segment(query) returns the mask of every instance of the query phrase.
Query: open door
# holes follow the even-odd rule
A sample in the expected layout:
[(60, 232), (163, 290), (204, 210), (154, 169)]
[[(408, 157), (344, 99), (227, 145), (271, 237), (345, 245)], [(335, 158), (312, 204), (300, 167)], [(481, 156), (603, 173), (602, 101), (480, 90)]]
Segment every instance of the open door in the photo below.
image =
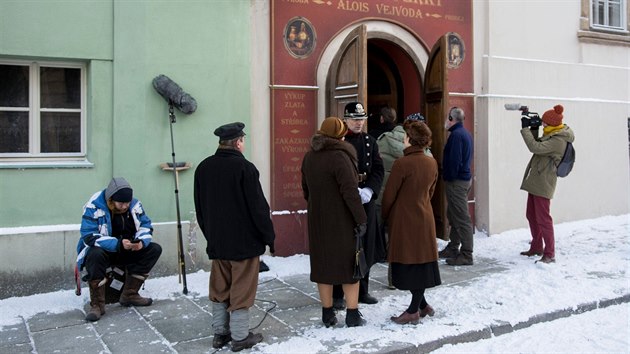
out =
[(368, 107), (367, 96), (367, 27), (363, 24), (352, 30), (343, 42), (339, 51), (340, 54), (335, 57), (330, 68), (330, 72), (328, 76), (327, 91), (328, 96), (326, 110), (326, 116), (336, 116), (342, 118), (345, 105), (350, 102), (357, 101), (363, 103), (364, 107)]
[(437, 237), (444, 240), (449, 240), (449, 224), (446, 215), (446, 200), (444, 184), (442, 180), (442, 165), (443, 151), (446, 140), (446, 131), (444, 128), (444, 122), (449, 105), (448, 98), (448, 79), (447, 56), (447, 38), (445, 34), (437, 41), (433, 47), (428, 60), (425, 78), (425, 88), (426, 110), (425, 114), (429, 127), (432, 132), (432, 143), (431, 150), (438, 164), (439, 175), (438, 180), (432, 201), (432, 205), (435, 219)]

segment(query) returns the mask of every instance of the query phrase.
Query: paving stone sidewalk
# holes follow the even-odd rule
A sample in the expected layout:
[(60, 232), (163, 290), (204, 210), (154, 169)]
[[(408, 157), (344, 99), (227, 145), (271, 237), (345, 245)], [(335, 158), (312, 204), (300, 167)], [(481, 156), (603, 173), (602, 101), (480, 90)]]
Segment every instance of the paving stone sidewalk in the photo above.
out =
[[(212, 342), (210, 304), (207, 296), (200, 297), (188, 294), (164, 300), (158, 300), (150, 307), (129, 308), (114, 304), (106, 305), (106, 315), (97, 322), (89, 323), (84, 320), (86, 309), (53, 314), (43, 312), (25, 320), (19, 324), (0, 328), (0, 353), (202, 353), (215, 352), (211, 346)], [(284, 342), (298, 335), (306, 328), (320, 324), (321, 310), (316, 285), (309, 280), (308, 273), (279, 279), (261, 280), (258, 291), (255, 306), (251, 311), (250, 328), (264, 334), (264, 343)], [(489, 324), (483, 330), (467, 332), (414, 346), (408, 343), (396, 343), (380, 349), (378, 353), (423, 353), (432, 351), (445, 345), (474, 341), (507, 333), (539, 323), (598, 308), (630, 301), (630, 294), (617, 298), (585, 304), (576, 308), (534, 315), (527, 321), (512, 325), (508, 323)], [(465, 285), (487, 274), (507, 270), (490, 259), (476, 258), (474, 266), (460, 268), (440, 265), (443, 286)], [(387, 264), (378, 264), (372, 268), (370, 292), (378, 298), (390, 295), (393, 290), (387, 289)], [(322, 344), (327, 348), (326, 353), (336, 352), (340, 344), (332, 340)], [(364, 343), (363, 349), (374, 352), (375, 340)], [(231, 352), (228, 346), (217, 352), (223, 353)], [(359, 347), (355, 350), (360, 353), (363, 348)]]

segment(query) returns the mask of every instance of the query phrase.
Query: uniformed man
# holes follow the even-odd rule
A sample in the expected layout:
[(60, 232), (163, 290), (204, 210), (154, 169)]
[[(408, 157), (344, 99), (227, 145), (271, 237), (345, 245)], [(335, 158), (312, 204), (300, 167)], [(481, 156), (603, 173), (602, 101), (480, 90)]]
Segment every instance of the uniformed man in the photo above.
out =
[[(364, 240), (364, 250), (368, 267), (385, 258), (385, 249), (376, 213), (376, 200), (383, 184), (384, 170), (383, 163), (380, 156), (376, 139), (363, 131), (364, 125), (368, 116), (361, 102), (353, 102), (346, 105), (344, 111), (344, 120), (348, 127), (345, 140), (356, 148), (358, 160), (359, 184), (359, 192), (367, 217), (367, 230)], [(375, 304), (379, 301), (368, 292), (369, 276), (369, 270), (364, 278), (360, 280), (359, 302), (366, 304)], [(337, 309), (344, 309), (343, 292), (342, 287), (336, 285), (333, 289), (333, 306)]]

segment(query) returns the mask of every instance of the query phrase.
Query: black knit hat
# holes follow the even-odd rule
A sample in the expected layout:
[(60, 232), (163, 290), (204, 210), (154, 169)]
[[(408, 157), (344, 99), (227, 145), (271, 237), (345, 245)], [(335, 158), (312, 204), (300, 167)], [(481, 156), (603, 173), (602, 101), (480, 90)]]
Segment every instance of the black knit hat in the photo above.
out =
[(105, 192), (105, 196), (106, 200), (110, 199), (114, 201), (121, 202), (130, 202), (133, 197), (133, 191), (130, 185), (124, 178), (120, 177), (114, 177), (110, 182)]

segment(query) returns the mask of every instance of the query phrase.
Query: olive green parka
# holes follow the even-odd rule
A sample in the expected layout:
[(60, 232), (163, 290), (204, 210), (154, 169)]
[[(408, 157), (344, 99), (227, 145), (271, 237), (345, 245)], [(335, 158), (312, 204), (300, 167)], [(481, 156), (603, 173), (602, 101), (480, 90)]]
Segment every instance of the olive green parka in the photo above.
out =
[(557, 180), (557, 166), (561, 159), (565, 151), (567, 142), (573, 143), (574, 139), (574, 133), (566, 124), (564, 127), (540, 138), (536, 138), (529, 128), (521, 128), (521, 134), (527, 147), (533, 154), (526, 168), (522, 182), (521, 189), (536, 196), (552, 199), (555, 191)]

